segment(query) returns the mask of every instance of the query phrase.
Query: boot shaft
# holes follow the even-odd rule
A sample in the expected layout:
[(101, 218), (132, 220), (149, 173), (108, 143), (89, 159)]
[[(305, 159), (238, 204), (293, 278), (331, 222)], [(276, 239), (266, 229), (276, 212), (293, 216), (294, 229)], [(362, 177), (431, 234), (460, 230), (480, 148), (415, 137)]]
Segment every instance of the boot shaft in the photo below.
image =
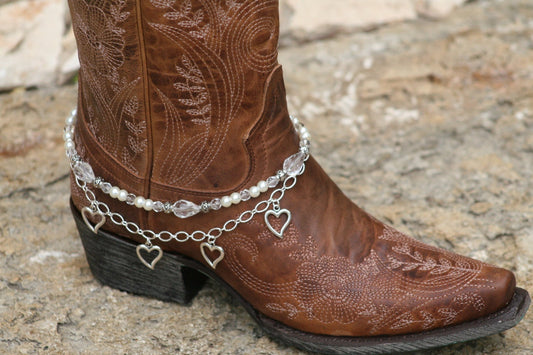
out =
[[(69, 0), (72, 20), (80, 56), (78, 145), (83, 155), (95, 165), (96, 172), (107, 180), (118, 181), (136, 194), (150, 195), (153, 183), (185, 191), (206, 192), (229, 191), (243, 184), (257, 173), (254, 151), (250, 146), (251, 136), (262, 120), (285, 120), (286, 112), (281, 74), (276, 74), (279, 25), (278, 2), (273, 0), (145, 0), (127, 0), (105, 1)], [(268, 145), (273, 155), (284, 137), (274, 137)], [(267, 94), (269, 86), (277, 87), (275, 109)], [(290, 124), (283, 124), (282, 132), (290, 132)], [(265, 109), (271, 112), (263, 118)]]

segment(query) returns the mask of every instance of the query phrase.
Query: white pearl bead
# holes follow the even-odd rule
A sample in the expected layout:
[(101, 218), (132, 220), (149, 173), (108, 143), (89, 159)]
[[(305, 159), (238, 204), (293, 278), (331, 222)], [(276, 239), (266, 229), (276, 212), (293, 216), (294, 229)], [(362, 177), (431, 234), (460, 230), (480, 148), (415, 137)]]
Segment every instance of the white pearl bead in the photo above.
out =
[(68, 150), (76, 148), (75, 147), (75, 142), (74, 144), (73, 140), (69, 139), (70, 140), (66, 140), (65, 145), (64, 145), (66, 150), (68, 151)]
[(110, 189), (109, 194), (112, 198), (116, 198), (118, 197), (120, 192), (120, 188), (116, 186), (114, 186)]
[(141, 196), (137, 196), (134, 201), (134, 205), (138, 208), (144, 208), (145, 198)]
[(126, 201), (128, 194), (129, 193), (125, 190), (120, 190), (118, 196), (118, 200), (121, 201)]
[(144, 203), (144, 204), (143, 208), (147, 211), (151, 211), (153, 208), (154, 203), (153, 202), (151, 199), (146, 199)]
[(237, 204), (241, 202), (241, 198), (239, 193), (237, 192), (235, 192), (230, 195), (230, 196), (232, 204)]
[(221, 203), (223, 207), (230, 207), (232, 203), (232, 201), (231, 197), (227, 196), (225, 196), (221, 198)]
[(257, 186), (253, 186), (249, 188), (249, 192), (251, 196), (251, 197), (255, 198), (259, 196), (260, 195), (260, 191), (258, 187)]
[(301, 135), (301, 139), (304, 140), (308, 140), (312, 137), (310, 135), (307, 131), (302, 134)]
[(66, 118), (68, 119), (65, 120), (65, 124), (68, 125), (72, 125), (76, 122), (75, 121), (74, 115), (72, 115)]
[(70, 140), (74, 139), (73, 138), (73, 134), (69, 131), (65, 131), (63, 135), (63, 137), (65, 141)]
[(266, 192), (268, 189), (268, 185), (266, 181), (262, 180), (257, 184), (257, 186), (261, 192)]

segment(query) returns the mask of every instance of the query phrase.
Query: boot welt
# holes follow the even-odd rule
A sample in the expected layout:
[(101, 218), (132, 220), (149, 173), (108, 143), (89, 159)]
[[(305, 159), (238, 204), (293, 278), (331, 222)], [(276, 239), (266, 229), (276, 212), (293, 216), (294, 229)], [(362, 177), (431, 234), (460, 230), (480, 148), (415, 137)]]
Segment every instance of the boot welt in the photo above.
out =
[(417, 333), (385, 336), (352, 337), (323, 335), (304, 332), (285, 325), (264, 315), (255, 309), (230, 286), (210, 269), (197, 261), (176, 253), (165, 252), (165, 256), (158, 263), (154, 270), (149, 269), (139, 259), (136, 254), (136, 243), (100, 229), (96, 234), (85, 224), (80, 213), (71, 201), (71, 208), (85, 251), (87, 260), (94, 277), (103, 284), (124, 291), (165, 301), (172, 301), (184, 305), (189, 303), (203, 286), (208, 277), (224, 288), (239, 301), (263, 330), (274, 339), (303, 350), (325, 354), (380, 354), (412, 351), (439, 347), (475, 339), (498, 333), (513, 327), (524, 317), (531, 301), (529, 294), (526, 290), (517, 287), (511, 300), (503, 309), (478, 319), (459, 324)]

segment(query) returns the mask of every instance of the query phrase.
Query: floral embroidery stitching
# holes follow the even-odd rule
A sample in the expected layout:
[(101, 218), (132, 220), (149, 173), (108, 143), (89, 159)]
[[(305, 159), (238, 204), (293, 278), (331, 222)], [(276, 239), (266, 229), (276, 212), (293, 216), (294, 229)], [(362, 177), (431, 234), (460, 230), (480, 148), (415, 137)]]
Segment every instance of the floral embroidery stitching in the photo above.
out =
[[(225, 246), (227, 263), (239, 280), (250, 292), (268, 296), (272, 301), (264, 306), (265, 312), (273, 317), (285, 317), (291, 320), (301, 319), (316, 321), (325, 325), (333, 323), (350, 324), (367, 324), (371, 334), (381, 334), (414, 327), (425, 330), (453, 323), (465, 310), (483, 311), (486, 302), (475, 289), (491, 288), (490, 284), (481, 285), (476, 282), (482, 264), (423, 244), (387, 226), (377, 239), (387, 241), (388, 251), (380, 255), (373, 249), (361, 263), (354, 263), (347, 257), (321, 255), (313, 237), (309, 236), (302, 241), (292, 223), (284, 239), (276, 242), (279, 250), (287, 250), (289, 256), (295, 263), (290, 267), (295, 270), (294, 281), (279, 284), (266, 282), (245, 267), (248, 263), (239, 260), (253, 250), (254, 263), (262, 263), (254, 242), (244, 236), (232, 236)], [(410, 275), (413, 271), (425, 275), (422, 281), (416, 282)], [(438, 304), (441, 299), (449, 299), (454, 308)], [(432, 256), (433, 252), (444, 253), (443, 257), (437, 259)], [(462, 294), (464, 287), (470, 287), (473, 291)], [(383, 275), (395, 274), (392, 281)], [(267, 237), (259, 234), (258, 242)], [(412, 301), (415, 307), (406, 307)]]
[(93, 137), (105, 148), (107, 152), (120, 161), (134, 173), (138, 173), (141, 168), (142, 160), (137, 159), (147, 149), (146, 123), (142, 117), (144, 104), (138, 98), (136, 92), (142, 92), (141, 81), (140, 77), (124, 70), (126, 45), (124, 24), (130, 18), (131, 12), (126, 10), (127, 4), (126, 0), (105, 1), (95, 4), (83, 0), (72, 2), (74, 16), (72, 20), (78, 43), (81, 64), (80, 75), (80, 80), (82, 87), (81, 95), (85, 104), (82, 109), (87, 117), (87, 126)]
[[(214, 1), (210, 0), (194, 1), (151, 0), (150, 4), (161, 11), (161, 16), (148, 24), (170, 42), (179, 59), (174, 65), (175, 73), (156, 73), (171, 81), (177, 94), (170, 94), (163, 88), (152, 82), (164, 107), (167, 129), (161, 146), (156, 148), (158, 152), (154, 162), (154, 179), (183, 188), (189, 187), (209, 168), (224, 145), (239, 143), (226, 140), (232, 123), (239, 113), (249, 84), (244, 80), (250, 71), (266, 76), (277, 66), (277, 52), (274, 45), (265, 52), (263, 45), (271, 42), (278, 25), (271, 21), (255, 21), (256, 13), (277, 10), (277, 1)], [(167, 134), (169, 127), (172, 132)]]

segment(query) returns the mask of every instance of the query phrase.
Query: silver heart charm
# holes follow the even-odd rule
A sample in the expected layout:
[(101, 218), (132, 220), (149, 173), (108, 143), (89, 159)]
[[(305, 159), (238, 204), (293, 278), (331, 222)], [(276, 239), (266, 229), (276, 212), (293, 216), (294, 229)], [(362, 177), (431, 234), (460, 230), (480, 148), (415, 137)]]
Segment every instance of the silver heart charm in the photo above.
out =
[[(158, 261), (162, 258), (163, 254), (163, 252), (159, 246), (152, 246), (148, 247), (148, 246), (144, 244), (141, 244), (136, 247), (136, 252), (138, 257), (143, 264), (149, 268), (153, 270)], [(157, 251), (158, 255), (153, 259), (151, 263), (148, 263), (141, 254), (141, 250), (144, 250), (150, 254), (153, 251)]]
[[(84, 207), (81, 212), (83, 220), (92, 232), (96, 234), (100, 228), (106, 221), (106, 216), (97, 211), (95, 213), (91, 208), (87, 207)], [(93, 218), (97, 215), (101, 217), (100, 221), (95, 225), (92, 225), (88, 218), (88, 214)]]
[[(202, 255), (208, 264), (214, 269), (215, 269), (218, 263), (224, 258), (225, 254), (223, 248), (219, 246), (208, 244), (210, 243), (204, 242), (200, 245), (201, 253)], [(218, 251), (220, 254), (216, 259), (212, 260), (208, 257), (205, 251), (205, 248), (209, 249), (210, 252)]]
[[(284, 232), (287, 228), (288, 227), (291, 220), (291, 212), (286, 209), (282, 209), (277, 211), (270, 210), (266, 212), (264, 217), (265, 219), (265, 223), (269, 230), (277, 237), (281, 239), (283, 238), (283, 234)], [(287, 219), (279, 232), (275, 229), (273, 227), (268, 219), (270, 215), (274, 215), (278, 219), (282, 214), (286, 215)]]

